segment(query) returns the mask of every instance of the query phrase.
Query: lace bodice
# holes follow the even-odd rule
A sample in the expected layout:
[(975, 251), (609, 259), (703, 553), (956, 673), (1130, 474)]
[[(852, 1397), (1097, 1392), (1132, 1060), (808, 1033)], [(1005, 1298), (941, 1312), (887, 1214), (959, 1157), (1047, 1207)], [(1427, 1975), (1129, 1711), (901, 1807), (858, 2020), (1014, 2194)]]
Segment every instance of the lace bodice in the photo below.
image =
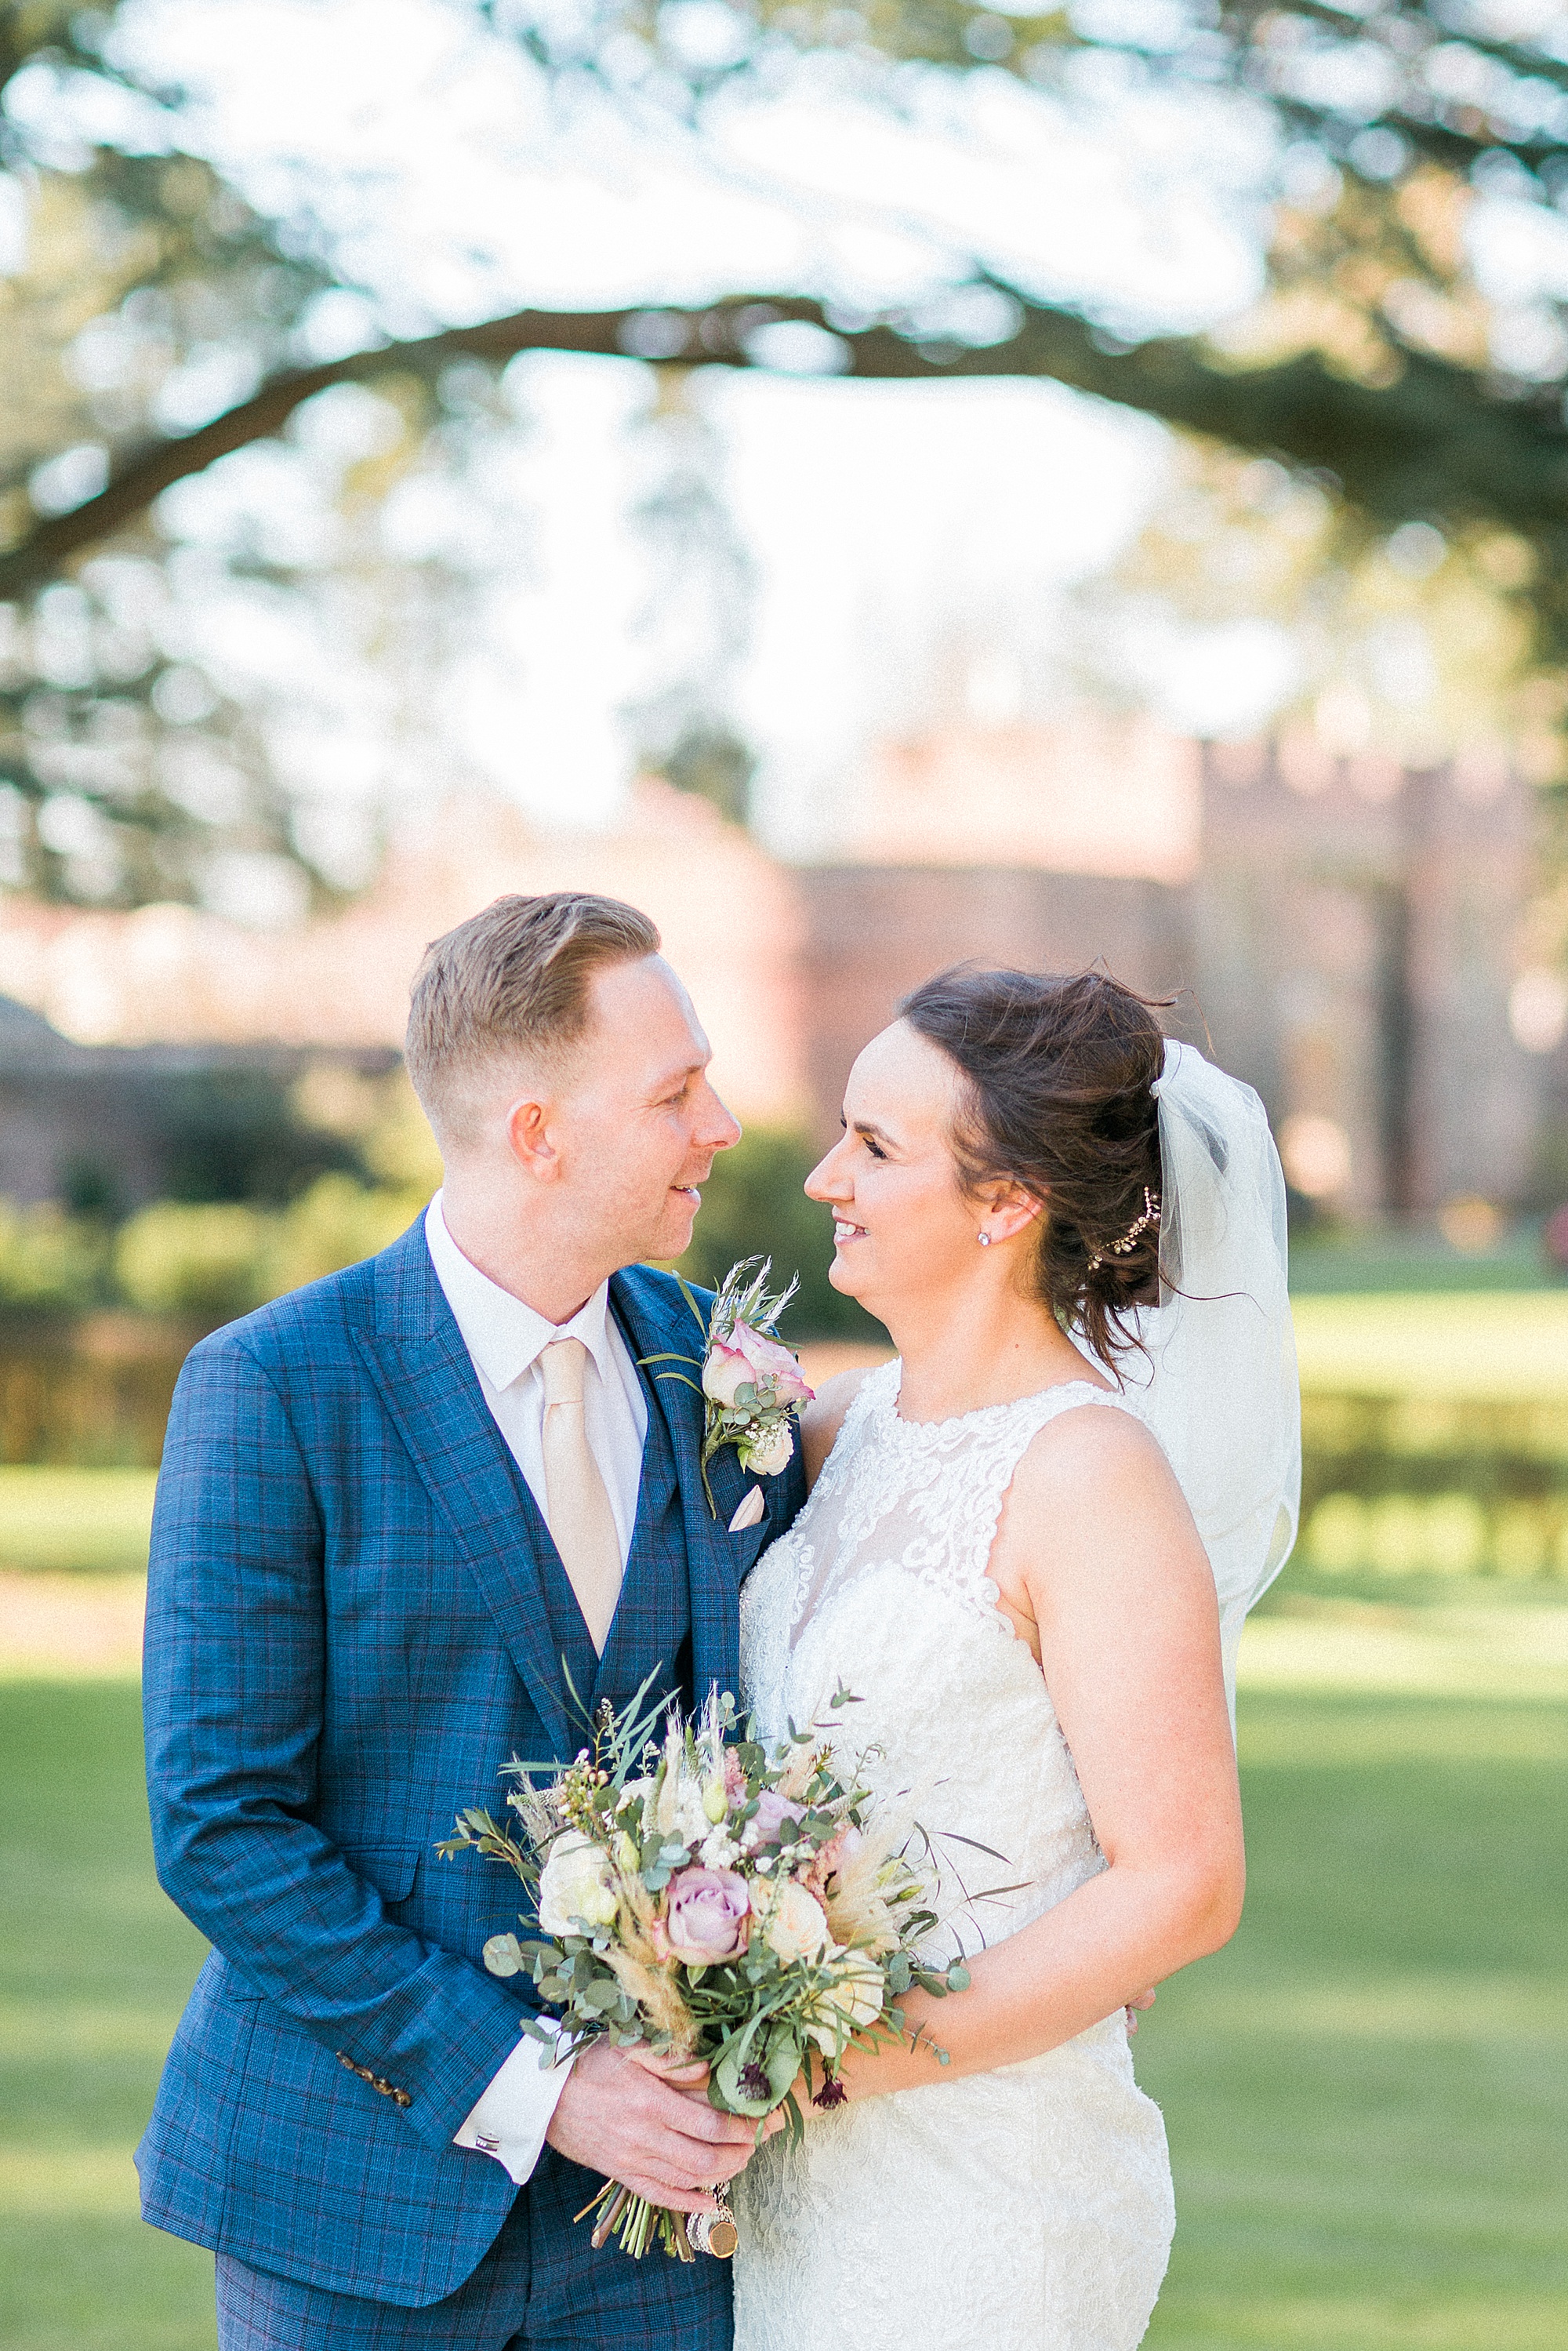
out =
[[(1022, 1924), (1102, 1865), (1086, 1810), (1040, 1668), (1001, 1610), (988, 1567), (1005, 1496), (1019, 1459), (1040, 1427), (1067, 1409), (1115, 1405), (1107, 1392), (1083, 1380), (937, 1423), (907, 1423), (897, 1412), (901, 1367), (894, 1362), (863, 1382), (804, 1511), (753, 1573), (742, 1599), (742, 1688), (768, 1738), (825, 1716), (841, 1682), (859, 1702), (841, 1711), (841, 1739), (869, 1750), (864, 1779), (888, 1799), (906, 1801), (936, 1844), (944, 1909), (954, 1939), (970, 1951)], [(1021, 1892), (964, 1913), (966, 1891), (1023, 1881)], [(1005, 1868), (975, 1855), (973, 1844), (993, 1847)]]
[[(1086, 1380), (932, 1425), (905, 1422), (897, 1410), (902, 1367), (894, 1362), (863, 1382), (804, 1510), (755, 1568), (741, 1594), (741, 1697), (770, 1740), (794, 1722), (833, 1721), (838, 1740), (863, 1753), (860, 1779), (930, 1838), (945, 1957), (998, 1941), (1055, 1905), (1105, 1865), (1040, 1665), (1000, 1608), (988, 1562), (1006, 1495), (1021, 1456), (1041, 1427), (1066, 1410), (1125, 1407)], [(1061, 2049), (998, 2073), (859, 2102), (810, 2123), (802, 2150), (771, 2141), (737, 2181), (737, 2351), (891, 2351), (924, 2336), (952, 2351), (1130, 2351), (1141, 2339), (1165, 2264), (1172, 2224), (1168, 2167), (1159, 2115), (1134, 2085), (1121, 2011)]]

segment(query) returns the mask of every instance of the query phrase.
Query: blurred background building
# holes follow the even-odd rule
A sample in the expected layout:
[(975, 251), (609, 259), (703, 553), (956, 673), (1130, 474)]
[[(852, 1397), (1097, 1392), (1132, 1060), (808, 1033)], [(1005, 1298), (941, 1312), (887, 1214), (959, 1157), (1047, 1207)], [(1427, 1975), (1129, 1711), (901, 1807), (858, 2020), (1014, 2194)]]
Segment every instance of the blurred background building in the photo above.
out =
[(1311, 737), (1207, 747), (1140, 720), (1091, 715), (1062, 727), (949, 727), (875, 747), (863, 773), (848, 778), (837, 854), (786, 865), (700, 798), (649, 779), (607, 831), (548, 831), (500, 801), (469, 798), (403, 828), (375, 885), (347, 911), (298, 930), (257, 931), (185, 907), (88, 913), (14, 898), (0, 905), (0, 986), (16, 1000), (0, 1026), (0, 1192), (26, 1201), (115, 1196), (125, 1208), (163, 1190), (202, 1108), (192, 1085), (294, 1084), (313, 1055), (364, 1073), (388, 1067), (403, 1029), (409, 980), (425, 942), (503, 892), (590, 886), (635, 900), (653, 913), (714, 1037), (718, 1079), (745, 1121), (831, 1134), (851, 1061), (908, 989), (946, 962), (967, 958), (1068, 972), (1097, 962), (1147, 994), (1177, 998), (1166, 1020), (1258, 1088), (1272, 1115), (1297, 1195), (1350, 1219), (1435, 1216), (1468, 1202), (1498, 1213), (1531, 1202), (1542, 1131), (1564, 1084), (1562, 1041), (1520, 994), (1521, 929), (1533, 869), (1533, 795), (1503, 761), (1451, 761), (1424, 771), (1323, 750)]

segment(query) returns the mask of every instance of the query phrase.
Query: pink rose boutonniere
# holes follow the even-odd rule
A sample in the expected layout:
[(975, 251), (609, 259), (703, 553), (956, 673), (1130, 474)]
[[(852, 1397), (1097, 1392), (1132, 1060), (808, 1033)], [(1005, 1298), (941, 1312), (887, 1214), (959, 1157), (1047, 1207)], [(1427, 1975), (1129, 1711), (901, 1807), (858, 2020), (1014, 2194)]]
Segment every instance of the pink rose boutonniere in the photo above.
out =
[[(675, 1276), (702, 1332), (705, 1344), (702, 1358), (669, 1353), (643, 1359), (651, 1364), (689, 1363), (699, 1377), (674, 1371), (656, 1372), (656, 1377), (679, 1379), (703, 1395), (706, 1429), (700, 1464), (711, 1508), (715, 1508), (707, 1477), (707, 1464), (725, 1445), (734, 1444), (742, 1468), (759, 1476), (779, 1476), (792, 1458), (795, 1443), (793, 1418), (815, 1393), (802, 1378), (794, 1353), (775, 1336), (776, 1325), (798, 1286), (793, 1280), (782, 1293), (768, 1293), (771, 1259), (752, 1258), (738, 1262), (726, 1277), (706, 1318), (695, 1294), (679, 1275)], [(754, 1487), (731, 1522), (732, 1531), (756, 1522), (762, 1515), (762, 1489)]]

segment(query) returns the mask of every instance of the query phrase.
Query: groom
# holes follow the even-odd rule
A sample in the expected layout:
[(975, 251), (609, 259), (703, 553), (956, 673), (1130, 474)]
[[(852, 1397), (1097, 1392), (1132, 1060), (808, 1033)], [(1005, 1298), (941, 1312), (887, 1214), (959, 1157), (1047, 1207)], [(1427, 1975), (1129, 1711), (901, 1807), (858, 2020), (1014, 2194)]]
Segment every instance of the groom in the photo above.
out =
[(740, 1132), (707, 1081), (708, 1045), (648, 918), (614, 900), (567, 893), (502, 899), (429, 948), (414, 987), (407, 1065), (443, 1150), (446, 1182), (423, 1218), (382, 1256), (280, 1301), (201, 1343), (181, 1374), (162, 1463), (152, 1551), (145, 1681), (150, 1796), (160, 1881), (214, 1945), (177, 2032), (138, 2160), (146, 2219), (215, 2252), (222, 2351), (599, 2351), (606, 2346), (729, 2351), (727, 2266), (597, 2251), (572, 2218), (607, 2175), (688, 2211), (745, 2164), (752, 2129), (607, 2044), (548, 2072), (518, 2028), (529, 1994), (482, 1968), (485, 1939), (516, 1923), (517, 1884), (495, 1865), (435, 1857), (459, 1806), (495, 1802), (507, 1758), (570, 1758), (583, 1740), (570, 1694), (622, 1706), (647, 1675), (689, 1707), (712, 1686), (737, 1687), (737, 1588), (762, 1546), (789, 1523), (803, 1495), (799, 1461), (755, 1490), (727, 1449), (700, 1479), (701, 1398), (646, 1367), (666, 1351), (701, 1354), (700, 1333), (673, 1280), (643, 1265), (684, 1251), (711, 1162)]

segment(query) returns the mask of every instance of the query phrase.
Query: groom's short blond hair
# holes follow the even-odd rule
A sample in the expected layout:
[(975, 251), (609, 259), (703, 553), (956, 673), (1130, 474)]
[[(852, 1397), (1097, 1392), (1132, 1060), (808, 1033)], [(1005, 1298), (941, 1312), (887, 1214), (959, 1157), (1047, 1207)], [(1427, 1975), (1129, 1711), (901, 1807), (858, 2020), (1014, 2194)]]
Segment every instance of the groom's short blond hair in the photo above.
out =
[(555, 1070), (589, 1028), (591, 977), (599, 967), (657, 954), (661, 934), (648, 916), (624, 902), (589, 893), (506, 895), (428, 946), (413, 981), (406, 1048), (408, 1075), (441, 1142), (464, 1141), (471, 1130), (478, 1081), (502, 1062)]

